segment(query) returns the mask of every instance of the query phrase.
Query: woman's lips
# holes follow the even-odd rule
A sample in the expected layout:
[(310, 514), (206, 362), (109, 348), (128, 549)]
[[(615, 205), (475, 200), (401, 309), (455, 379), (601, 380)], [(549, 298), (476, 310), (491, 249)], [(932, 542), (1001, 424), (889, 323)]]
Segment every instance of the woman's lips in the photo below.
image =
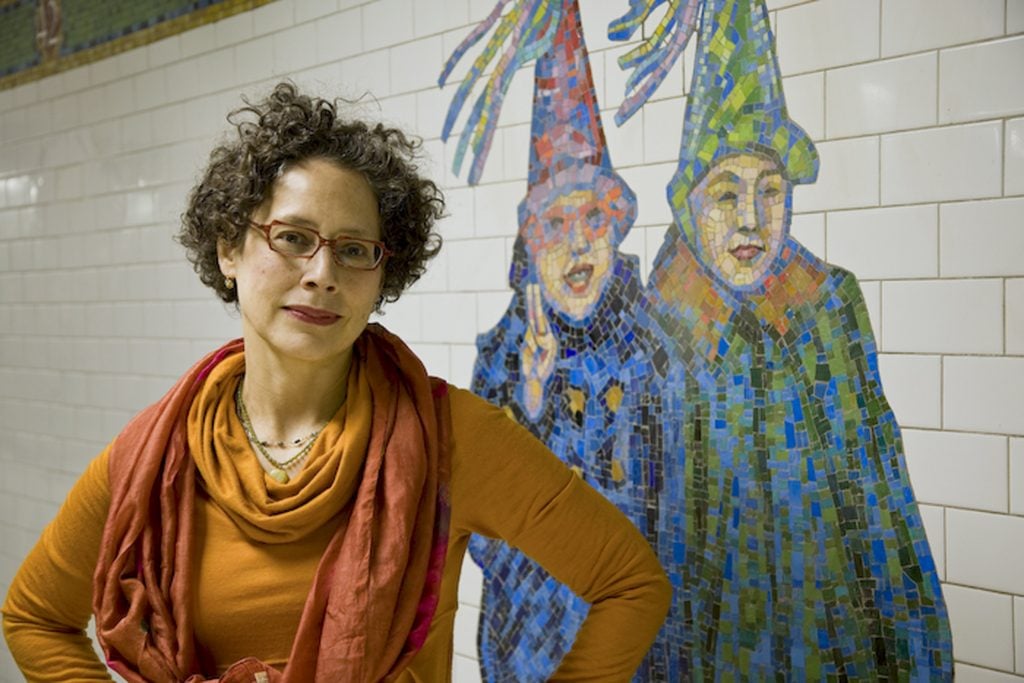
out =
[(758, 257), (765, 250), (762, 246), (751, 244), (747, 244), (733, 248), (730, 252), (737, 260), (748, 261)]
[(594, 269), (592, 265), (586, 264), (575, 265), (563, 278), (566, 283), (573, 292), (577, 294), (585, 293), (587, 291), (592, 274)]
[(286, 306), (285, 309), (292, 317), (304, 322), (315, 325), (324, 326), (330, 325), (340, 320), (341, 316), (330, 311), (306, 306)]

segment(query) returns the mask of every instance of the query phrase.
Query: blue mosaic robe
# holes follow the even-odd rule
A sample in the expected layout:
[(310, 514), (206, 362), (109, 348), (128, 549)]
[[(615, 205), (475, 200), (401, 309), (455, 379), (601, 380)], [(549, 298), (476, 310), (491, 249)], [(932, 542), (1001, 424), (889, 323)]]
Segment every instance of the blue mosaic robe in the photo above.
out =
[(674, 353), (663, 391), (664, 473), (657, 530), (657, 550), (676, 590), (670, 615), (646, 663), (649, 680), (949, 680), (953, 674), (951, 636), (939, 581), (906, 470), (899, 427), (883, 393), (878, 371), (876, 348), (860, 288), (852, 274), (822, 262), (796, 242), (787, 238), (774, 271), (760, 288), (740, 294), (708, 273), (681, 239), (665, 246), (653, 274), (648, 305), (661, 324), (664, 345)]
[[(559, 343), (557, 363), (545, 386), (543, 412), (532, 420), (523, 407), (520, 355), (527, 326), (527, 311), (524, 293), (515, 294), (507, 312), (495, 328), (477, 338), (478, 354), (472, 389), (476, 394), (501, 407), (540, 438), (556, 455), (614, 503), (644, 531), (657, 523), (651, 500), (650, 463), (641, 456), (651, 451), (635, 440), (643, 438), (643, 431), (635, 426), (646, 421), (639, 414), (651, 373), (650, 346), (645, 329), (638, 329), (631, 316), (642, 294), (635, 257), (616, 256), (607, 292), (586, 321), (575, 324), (548, 308), (545, 312)], [(522, 683), (547, 680), (571, 646), (589, 606), (522, 553), (500, 541), (474, 536), (469, 545), (470, 556), (485, 572), (478, 645), (484, 680)]]

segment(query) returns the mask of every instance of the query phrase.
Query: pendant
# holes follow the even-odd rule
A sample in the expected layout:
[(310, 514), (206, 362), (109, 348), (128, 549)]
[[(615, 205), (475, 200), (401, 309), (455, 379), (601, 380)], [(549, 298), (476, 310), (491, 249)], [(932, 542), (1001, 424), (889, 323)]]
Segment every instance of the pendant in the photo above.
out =
[(270, 477), (276, 481), (281, 484), (287, 484), (290, 478), (288, 474), (284, 470), (275, 467), (271, 469), (269, 473)]

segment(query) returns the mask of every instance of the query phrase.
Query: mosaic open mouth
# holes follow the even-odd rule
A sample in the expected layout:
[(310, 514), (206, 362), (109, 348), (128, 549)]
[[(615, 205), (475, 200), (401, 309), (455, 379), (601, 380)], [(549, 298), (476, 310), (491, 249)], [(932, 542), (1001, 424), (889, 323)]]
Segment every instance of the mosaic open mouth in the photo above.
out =
[(589, 264), (577, 264), (566, 273), (563, 278), (570, 290), (578, 294), (584, 293), (588, 287), (593, 273), (594, 267)]

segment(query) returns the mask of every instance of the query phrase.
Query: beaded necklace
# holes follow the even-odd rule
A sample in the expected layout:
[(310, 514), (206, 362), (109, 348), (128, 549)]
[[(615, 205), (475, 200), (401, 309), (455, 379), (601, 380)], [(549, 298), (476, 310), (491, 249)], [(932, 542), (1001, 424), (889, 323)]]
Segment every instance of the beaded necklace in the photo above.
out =
[(268, 446), (282, 448), (287, 445), (282, 441), (272, 444), (260, 440), (256, 435), (242, 397), (242, 382), (240, 381), (235, 393), (235, 399), (238, 414), (247, 437), (263, 457), (272, 467), (269, 474), (274, 480), (284, 485), (291, 479), (286, 470), (298, 463), (308, 455), (317, 437), (322, 430), (322, 426), (307, 436), (293, 441), (294, 447), (304, 443), (300, 451), (283, 462), (274, 459), (267, 450)]

